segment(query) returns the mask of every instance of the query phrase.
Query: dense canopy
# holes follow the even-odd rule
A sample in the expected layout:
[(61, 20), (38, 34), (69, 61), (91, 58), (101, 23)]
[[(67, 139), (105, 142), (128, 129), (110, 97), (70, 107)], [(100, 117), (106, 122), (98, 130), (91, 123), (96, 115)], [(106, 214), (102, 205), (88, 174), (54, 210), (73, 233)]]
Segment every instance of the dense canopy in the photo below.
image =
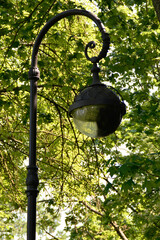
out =
[[(127, 112), (120, 126), (116, 132), (104, 138), (92, 139), (81, 134), (75, 128), (72, 120), (68, 115), (68, 109), (78, 91), (91, 83), (91, 64), (85, 57), (84, 50), (87, 43), (93, 40), (98, 44), (90, 53), (91, 56), (97, 55), (101, 48), (101, 36), (93, 21), (83, 16), (75, 16), (66, 18), (60, 21), (48, 31), (40, 46), (38, 65), (41, 73), (41, 77), (38, 83), (38, 104), (37, 163), (39, 170), (39, 195), (37, 201), (37, 231), (38, 239), (57, 239), (84, 240), (95, 239), (120, 240), (118, 239), (155, 240), (160, 239), (160, 163), (159, 159), (160, 151), (160, 99), (159, 80), (160, 76), (159, 53), (160, 31), (159, 27), (160, 9), (158, 1), (144, 0), (123, 0), (119, 1), (107, 0), (84, 1), (80, 0), (56, 0), (52, 1), (42, 0), (0, 0), (0, 17), (0, 82), (0, 216), (0, 239), (26, 239), (26, 211), (27, 199), (25, 191), (26, 168), (28, 164), (29, 146), (29, 88), (28, 71), (30, 67), (32, 49), (37, 35), (46, 22), (58, 13), (73, 8), (85, 9), (94, 13), (100, 18), (111, 38), (111, 46), (107, 57), (100, 62), (100, 76), (102, 82), (117, 89), (124, 99), (127, 106)], [(62, 227), (62, 223), (61, 214), (66, 220)]]

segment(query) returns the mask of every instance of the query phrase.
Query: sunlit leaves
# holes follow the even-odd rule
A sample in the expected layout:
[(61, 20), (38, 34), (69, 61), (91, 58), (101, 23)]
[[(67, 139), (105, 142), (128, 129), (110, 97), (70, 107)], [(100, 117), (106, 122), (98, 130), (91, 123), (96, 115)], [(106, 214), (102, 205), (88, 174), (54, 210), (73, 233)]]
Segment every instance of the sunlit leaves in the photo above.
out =
[[(64, 10), (83, 7), (97, 12), (111, 36), (111, 47), (106, 59), (100, 62), (101, 71), (100, 76), (104, 82), (116, 88), (123, 97), (127, 104), (127, 113), (116, 133), (102, 139), (90, 139), (80, 134), (74, 127), (72, 121), (68, 116), (68, 108), (78, 90), (91, 83), (91, 65), (84, 56), (84, 49), (87, 43), (93, 40), (97, 43), (97, 47), (88, 54), (98, 55), (101, 45), (101, 37), (92, 21), (85, 17), (77, 16), (61, 20), (56, 26), (52, 27), (43, 40), (39, 50), (38, 64), (41, 74), (41, 78), (38, 83), (37, 136), (37, 162), (39, 169), (40, 183), (39, 187), (40, 193), (38, 205), (38, 231), (40, 235), (48, 235), (47, 231), (55, 236), (54, 232), (59, 221), (58, 216), (60, 209), (64, 209), (66, 214), (66, 227), (63, 232), (70, 232), (70, 239), (123, 239), (123, 233), (129, 239), (143, 240), (148, 239), (159, 240), (159, 179), (160, 175), (159, 152), (159, 121), (160, 117), (159, 92), (159, 75), (160, 71), (159, 62), (159, 47), (160, 33), (155, 12), (149, 1), (113, 1), (97, 0), (88, 5), (77, 1), (18, 1), (10, 0), (1, 2), (0, 58), (2, 62), (0, 76), (1, 83), (0, 88), (0, 169), (1, 173), (0, 182), (0, 201), (6, 204), (1, 207), (4, 213), (0, 215), (1, 227), (1, 234), (7, 239), (11, 239), (13, 234), (13, 224), (21, 221), (23, 231), (24, 221), (15, 215), (17, 209), (26, 209), (25, 182), (29, 148), (29, 87), (28, 72), (33, 44), (38, 33), (47, 20)], [(57, 232), (59, 239), (67, 239), (66, 235)], [(17, 233), (20, 239), (22, 239), (22, 234)], [(4, 234), (4, 223), (7, 227)], [(116, 226), (121, 230), (118, 234)]]

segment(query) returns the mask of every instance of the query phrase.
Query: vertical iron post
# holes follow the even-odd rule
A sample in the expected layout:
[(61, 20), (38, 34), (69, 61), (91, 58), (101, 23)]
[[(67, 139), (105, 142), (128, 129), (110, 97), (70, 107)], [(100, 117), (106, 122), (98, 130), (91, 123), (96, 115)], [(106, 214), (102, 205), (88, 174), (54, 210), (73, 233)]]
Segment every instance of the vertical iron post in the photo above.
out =
[(40, 77), (40, 74), (38, 68), (34, 68), (32, 67), (29, 72), (30, 84), (30, 144), (29, 151), (30, 149), (29, 158), (29, 165), (27, 168), (28, 172), (26, 181), (27, 189), (28, 204), (27, 219), (27, 240), (35, 240), (36, 238), (36, 200), (38, 193), (37, 187), (38, 187), (39, 182), (37, 173), (38, 169), (36, 165), (36, 135), (37, 129), (36, 131), (37, 111), (37, 81)]

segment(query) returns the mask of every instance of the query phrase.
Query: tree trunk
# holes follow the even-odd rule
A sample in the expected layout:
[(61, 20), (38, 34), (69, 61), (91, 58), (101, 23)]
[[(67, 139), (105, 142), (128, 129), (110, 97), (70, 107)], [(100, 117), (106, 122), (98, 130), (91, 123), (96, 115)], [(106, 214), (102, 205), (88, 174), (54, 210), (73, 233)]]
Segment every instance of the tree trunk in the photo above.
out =
[(152, 0), (154, 8), (156, 12), (159, 22), (160, 22), (160, 0)]

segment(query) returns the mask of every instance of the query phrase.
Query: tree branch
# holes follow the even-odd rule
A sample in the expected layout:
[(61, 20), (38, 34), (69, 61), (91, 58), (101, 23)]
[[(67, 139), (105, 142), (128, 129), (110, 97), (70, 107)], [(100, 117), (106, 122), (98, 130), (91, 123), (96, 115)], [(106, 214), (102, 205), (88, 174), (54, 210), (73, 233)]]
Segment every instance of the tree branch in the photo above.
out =
[(51, 239), (59, 240), (59, 238), (57, 238), (48, 232), (42, 225), (43, 224), (38, 223), (42, 228), (45, 232), (47, 234), (53, 238)]
[(112, 221), (109, 223), (113, 226), (117, 233), (121, 238), (121, 239), (125, 240), (129, 240), (128, 239), (125, 235), (121, 229), (116, 223), (117, 222)]
[[(110, 223), (114, 228), (115, 230), (122, 240), (128, 240), (128, 239), (125, 235), (121, 228), (118, 226), (116, 222), (112, 221), (110, 221)], [(102, 213), (94, 209), (89, 205), (85, 202), (83, 201), (81, 201), (79, 202), (86, 206), (89, 210), (103, 217), (105, 216), (104, 213)]]

